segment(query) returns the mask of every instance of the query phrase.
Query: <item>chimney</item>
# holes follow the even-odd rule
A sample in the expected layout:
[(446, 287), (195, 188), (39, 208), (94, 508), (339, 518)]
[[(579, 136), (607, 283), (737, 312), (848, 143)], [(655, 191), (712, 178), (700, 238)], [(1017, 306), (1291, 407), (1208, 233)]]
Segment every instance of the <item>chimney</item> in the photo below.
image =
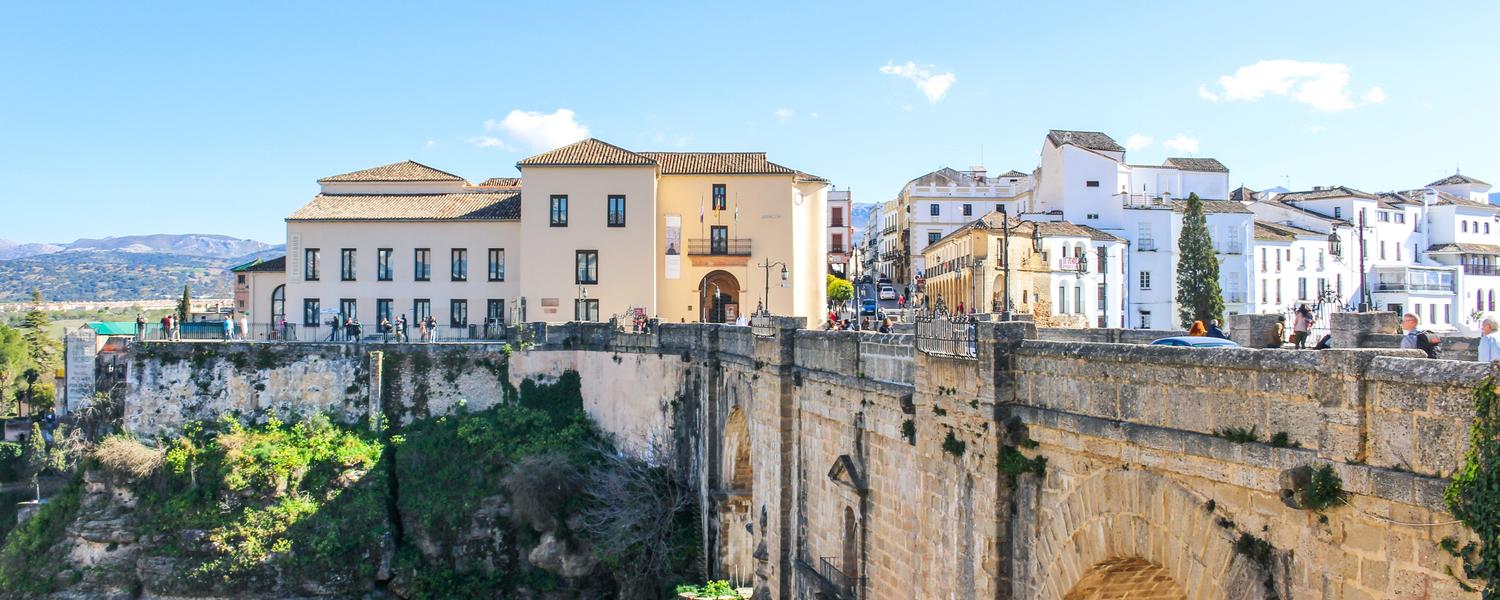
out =
[(972, 176), (978, 183), (985, 183), (987, 179), (987, 172), (985, 167), (981, 165), (975, 165), (970, 167)]
[(1328, 186), (1313, 186), (1311, 191), (1323, 191), (1329, 188), (1326, 187)]

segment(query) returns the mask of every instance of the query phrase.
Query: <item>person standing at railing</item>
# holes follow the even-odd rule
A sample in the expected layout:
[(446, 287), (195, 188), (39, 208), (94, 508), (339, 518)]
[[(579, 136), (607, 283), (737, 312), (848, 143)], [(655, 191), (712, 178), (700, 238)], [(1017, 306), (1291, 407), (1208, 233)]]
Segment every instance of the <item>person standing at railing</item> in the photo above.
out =
[(247, 315), (242, 313), (238, 322), (239, 334), (241, 341), (248, 341), (250, 337), (250, 332), (249, 332)]
[(407, 341), (408, 331), (408, 323), (404, 313), (398, 317), (397, 324), (396, 335), (398, 344)]
[(1305, 349), (1307, 340), (1314, 321), (1314, 316), (1310, 309), (1304, 304), (1300, 304), (1296, 310), (1293, 326), (1293, 335), (1292, 339), (1297, 349)]
[(225, 315), (223, 323), (223, 341), (232, 341), (234, 337), (234, 321), (230, 315)]
[(139, 312), (135, 320), (136, 324), (136, 334), (135, 338), (137, 342), (145, 340), (144, 339), (146, 327), (146, 321), (144, 315)]
[(436, 341), (437, 337), (437, 320), (431, 315), (427, 315), (425, 322), (428, 334), (428, 341), (431, 342)]
[(1479, 339), (1478, 356), (1480, 362), (1487, 363), (1500, 359), (1500, 319), (1492, 315), (1487, 315), (1481, 321), (1481, 335)]
[(387, 317), (382, 316), (378, 325), (379, 331), (380, 331), (383, 343), (388, 343), (391, 330), (391, 323)]

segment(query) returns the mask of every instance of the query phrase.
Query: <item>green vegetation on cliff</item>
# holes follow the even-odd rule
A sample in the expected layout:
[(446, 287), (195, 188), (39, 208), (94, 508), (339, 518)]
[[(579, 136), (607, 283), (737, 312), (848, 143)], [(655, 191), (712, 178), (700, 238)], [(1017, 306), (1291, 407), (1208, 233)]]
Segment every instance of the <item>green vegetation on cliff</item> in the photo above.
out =
[(52, 592), (57, 588), (58, 565), (61, 561), (63, 552), (58, 543), (63, 539), (68, 526), (78, 514), (81, 484), (76, 480), (69, 483), (63, 492), (51, 498), (33, 517), (10, 532), (0, 550), (0, 591), (7, 595), (35, 596)]

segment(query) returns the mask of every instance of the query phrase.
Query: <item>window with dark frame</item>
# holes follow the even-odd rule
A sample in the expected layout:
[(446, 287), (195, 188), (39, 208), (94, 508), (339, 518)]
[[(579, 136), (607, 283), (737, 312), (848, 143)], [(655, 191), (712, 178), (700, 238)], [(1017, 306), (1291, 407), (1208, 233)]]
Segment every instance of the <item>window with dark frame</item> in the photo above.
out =
[(719, 211), (727, 210), (727, 188), (726, 184), (712, 184), (712, 190), (711, 194), (712, 200), (712, 210)]
[(340, 249), (340, 277), (341, 281), (355, 281), (356, 277), (355, 261), (356, 253), (355, 249), (348, 248)]
[(962, 205), (962, 216), (972, 216), (972, 204), (966, 203)]
[(1100, 187), (1100, 182), (1096, 180), (1087, 180), (1086, 183), (1086, 187), (1092, 188), (1096, 188)]
[(427, 248), (419, 248), (414, 250), (414, 281), (429, 281), (431, 273), (431, 251)]
[(339, 313), (345, 321), (356, 319), (358, 315), (357, 310), (357, 300), (348, 298), (344, 298), (339, 300)]
[(710, 243), (711, 241), (710, 253), (716, 255), (724, 255), (728, 254), (728, 226), (710, 226)]
[(427, 317), (431, 316), (431, 306), (430, 299), (414, 299), (412, 312), (413, 316), (413, 322), (411, 326), (419, 326)]
[(452, 281), (460, 282), (467, 281), (468, 268), (467, 249), (463, 248), (455, 248), (450, 250), (450, 276)]
[(626, 223), (626, 197), (623, 195), (609, 195), (607, 198), (607, 227), (625, 227)]
[(319, 256), (320, 252), (318, 248), (309, 248), (304, 250), (304, 279), (307, 281), (319, 281)]
[(555, 227), (568, 227), (568, 195), (552, 195), (550, 198), (550, 226)]
[(492, 324), (503, 325), (505, 321), (504, 299), (488, 299), (486, 302), (486, 322)]
[(320, 325), (320, 300), (308, 298), (303, 300), (303, 326), (316, 327)]
[(389, 248), (381, 248), (377, 250), (377, 281), (392, 281), (393, 277), (393, 271), (391, 263), (393, 250)]
[(594, 322), (599, 320), (599, 300), (595, 299), (575, 299), (575, 321)]
[(468, 319), (467, 300), (461, 299), (452, 299), (450, 302), (450, 326), (456, 328), (468, 326)]
[(504, 281), (505, 272), (504, 249), (498, 248), (492, 248), (488, 250), (488, 281)]
[(576, 266), (575, 281), (576, 284), (598, 284), (598, 250), (578, 250), (575, 255), (575, 262)]
[(388, 298), (376, 299), (376, 323), (377, 325), (383, 322), (387, 322), (394, 323), (395, 319), (393, 312), (393, 300)]
[(939, 216), (940, 212), (940, 206), (936, 203), (932, 203), (929, 207), (929, 212), (930, 216)]

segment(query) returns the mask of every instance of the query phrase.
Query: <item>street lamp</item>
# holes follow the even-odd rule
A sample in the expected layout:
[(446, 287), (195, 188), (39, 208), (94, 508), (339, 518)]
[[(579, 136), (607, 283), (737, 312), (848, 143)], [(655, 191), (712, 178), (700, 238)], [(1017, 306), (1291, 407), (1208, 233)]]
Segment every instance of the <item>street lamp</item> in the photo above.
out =
[(579, 285), (579, 293), (578, 298), (575, 302), (575, 319), (581, 321), (588, 320), (586, 304), (587, 296), (587, 288)]
[(998, 208), (1002, 218), (1003, 238), (1002, 260), (1004, 276), (1004, 295), (1001, 311), (1003, 321), (1010, 321), (1012, 308), (1011, 295), (1011, 263), (1009, 259), (1009, 252), (1010, 226), (1006, 206), (1002, 203)]
[(755, 265), (764, 268), (765, 286), (763, 298), (765, 311), (769, 314), (769, 283), (770, 269), (775, 266), (781, 266), (780, 276), (784, 287), (789, 280), (789, 273), (785, 262), (771, 262), (768, 256), (762, 265)]

